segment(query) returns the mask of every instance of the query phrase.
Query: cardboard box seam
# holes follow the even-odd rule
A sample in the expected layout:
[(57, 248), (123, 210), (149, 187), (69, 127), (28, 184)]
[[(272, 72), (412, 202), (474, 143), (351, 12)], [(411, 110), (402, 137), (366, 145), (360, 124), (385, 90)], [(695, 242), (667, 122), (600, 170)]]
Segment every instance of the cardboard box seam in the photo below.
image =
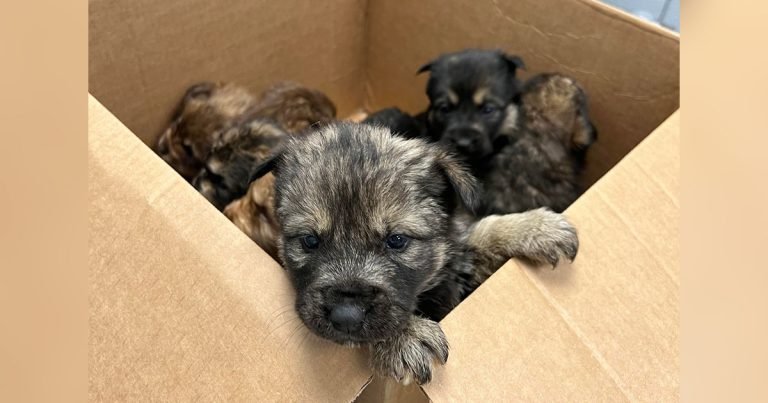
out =
[(662, 26), (638, 17), (623, 10), (596, 0), (577, 0), (596, 11), (611, 17), (616, 17), (616, 19), (626, 24), (631, 26), (659, 36), (674, 42), (679, 42), (680, 34)]

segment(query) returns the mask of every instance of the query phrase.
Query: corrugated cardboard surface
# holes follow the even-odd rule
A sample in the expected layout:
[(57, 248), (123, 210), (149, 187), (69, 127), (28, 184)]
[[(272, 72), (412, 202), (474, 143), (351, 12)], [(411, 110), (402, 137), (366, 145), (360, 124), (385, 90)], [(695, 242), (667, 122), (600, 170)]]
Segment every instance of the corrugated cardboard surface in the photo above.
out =
[(656, 402), (677, 400), (679, 388), (679, 148), (679, 113), (675, 113), (571, 207), (565, 212), (579, 230), (581, 247), (574, 265), (561, 265), (557, 270), (531, 268), (514, 261), (509, 262), (441, 322), (452, 347), (448, 363), (424, 390), (435, 401), (643, 401)]
[(96, 100), (89, 97), (89, 251), (90, 283), (89, 396), (93, 401), (351, 401), (370, 378), (364, 351), (344, 348), (312, 336), (295, 315), (293, 290), (281, 268), (152, 152)]
[(172, 111), (188, 86), (200, 81), (225, 81), (238, 83), (257, 92), (278, 80), (293, 80), (326, 92), (337, 105), (340, 116), (344, 116), (362, 104), (364, 55), (365, 0), (339, 0), (331, 2), (319, 2), (307, 0), (271, 1), (236, 0), (223, 2), (200, 0), (89, 0), (89, 91), (146, 143), (153, 141), (167, 124)]
[(500, 48), (523, 57), (528, 67), (526, 75), (550, 71), (559, 71), (573, 76), (584, 86), (590, 97), (591, 114), (599, 130), (599, 140), (590, 150), (585, 183), (592, 184), (679, 107), (679, 37), (675, 33), (639, 20), (593, 0), (548, 0), (484, 1), (436, 0), (413, 1), (403, 0), (370, 0), (368, 16), (367, 74), (368, 79), (367, 102), (372, 109), (396, 105), (412, 112), (422, 111), (428, 102), (425, 92), (426, 74), (417, 78), (415, 74), (419, 67), (441, 53), (469, 47)]

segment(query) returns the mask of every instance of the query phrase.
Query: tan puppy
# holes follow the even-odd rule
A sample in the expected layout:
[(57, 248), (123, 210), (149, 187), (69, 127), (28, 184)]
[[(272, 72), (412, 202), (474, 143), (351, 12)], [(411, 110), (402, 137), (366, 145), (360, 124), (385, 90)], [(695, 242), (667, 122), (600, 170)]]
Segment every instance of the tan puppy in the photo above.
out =
[(278, 260), (277, 247), (278, 227), (274, 207), (274, 177), (271, 173), (252, 182), (245, 196), (230, 203), (223, 211), (226, 216), (242, 231), (252, 239), (266, 252), (276, 260)]

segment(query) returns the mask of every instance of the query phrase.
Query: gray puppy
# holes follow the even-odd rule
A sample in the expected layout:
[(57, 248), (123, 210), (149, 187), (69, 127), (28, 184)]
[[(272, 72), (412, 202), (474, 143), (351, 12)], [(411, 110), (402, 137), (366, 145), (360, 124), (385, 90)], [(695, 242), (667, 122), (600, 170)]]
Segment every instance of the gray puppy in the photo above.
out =
[(335, 123), (304, 136), (291, 138), (281, 156), (259, 170), (256, 177), (274, 168), (276, 211), (281, 233), (278, 245), (280, 257), (297, 292), (296, 309), (303, 323), (317, 335), (344, 345), (367, 345), (371, 348), (372, 366), (380, 374), (405, 382), (415, 379), (419, 384), (430, 382), (433, 362), (446, 363), (449, 343), (437, 322), (507, 259), (514, 256), (555, 264), (561, 259), (574, 259), (578, 246), (576, 232), (563, 216), (543, 209), (524, 213), (489, 217), (475, 223), (467, 212), (477, 204), (476, 181), (460, 163), (440, 147), (420, 139), (407, 139), (393, 135), (387, 128), (351, 123)]

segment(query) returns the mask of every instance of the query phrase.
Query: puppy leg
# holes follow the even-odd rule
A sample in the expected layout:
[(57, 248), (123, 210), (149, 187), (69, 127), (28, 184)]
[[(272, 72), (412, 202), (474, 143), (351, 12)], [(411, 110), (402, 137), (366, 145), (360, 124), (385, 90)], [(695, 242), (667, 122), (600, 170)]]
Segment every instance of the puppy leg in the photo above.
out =
[(410, 320), (408, 325), (398, 336), (382, 341), (372, 343), (370, 347), (372, 364), (373, 369), (379, 374), (386, 377), (391, 377), (406, 385), (415, 379), (418, 384), (425, 384), (431, 380), (433, 363), (445, 364), (448, 358), (449, 346), (445, 335), (437, 322), (413, 315)]
[(548, 263), (555, 267), (562, 257), (572, 261), (576, 256), (579, 244), (577, 232), (564, 216), (544, 208), (540, 208), (521, 213), (487, 216), (470, 227), (467, 237), (467, 243), (474, 252), (478, 261), (476, 267), (477, 280), (481, 282), (492, 274), (509, 259), (514, 257), (529, 259), (536, 263)]

